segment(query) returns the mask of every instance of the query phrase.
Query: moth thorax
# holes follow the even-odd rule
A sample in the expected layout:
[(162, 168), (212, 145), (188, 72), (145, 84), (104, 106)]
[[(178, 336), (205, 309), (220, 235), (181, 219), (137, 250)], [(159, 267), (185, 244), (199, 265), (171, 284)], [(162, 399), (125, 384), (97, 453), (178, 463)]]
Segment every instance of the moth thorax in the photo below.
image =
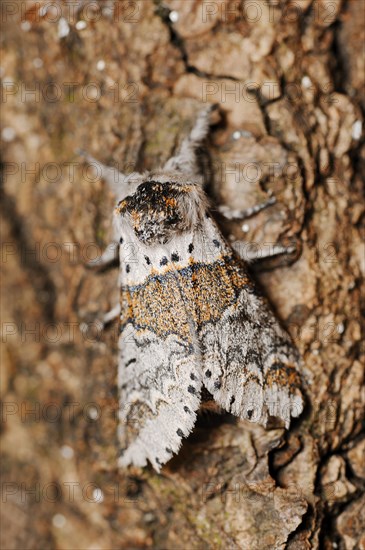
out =
[(186, 217), (184, 204), (187, 197), (187, 192), (183, 190), (182, 186), (174, 183), (164, 183), (153, 181), (149, 181), (141, 184), (133, 195), (125, 198), (119, 205), (118, 211), (122, 214), (127, 214), (134, 231), (138, 239), (142, 242), (146, 244), (166, 243), (172, 238), (174, 234), (182, 232), (190, 227), (190, 220)]

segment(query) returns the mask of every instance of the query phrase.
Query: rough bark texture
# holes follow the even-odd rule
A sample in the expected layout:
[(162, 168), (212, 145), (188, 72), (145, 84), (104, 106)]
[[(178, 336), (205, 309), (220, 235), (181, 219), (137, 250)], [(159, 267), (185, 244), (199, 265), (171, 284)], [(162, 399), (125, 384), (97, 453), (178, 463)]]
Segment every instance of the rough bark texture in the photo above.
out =
[[(268, 0), (224, 1), (178, 0), (123, 2), (3, 2), (2, 20), (4, 29), (2, 47), (4, 171), (3, 196), (2, 390), (3, 410), (2, 549), (106, 549), (129, 548), (182, 549), (365, 548), (363, 437), (361, 433), (363, 370), (360, 325), (360, 283), (364, 268), (360, 229), (363, 213), (361, 189), (363, 82), (364, 0)], [(206, 102), (219, 102), (222, 116), (212, 132), (205, 164), (211, 168), (206, 189), (213, 203), (240, 207), (261, 202), (271, 190), (278, 202), (246, 223), (225, 225), (226, 236), (255, 242), (259, 253), (270, 243), (294, 243), (298, 252), (292, 258), (263, 264), (255, 275), (302, 353), (307, 409), (288, 432), (278, 428), (265, 429), (226, 417), (203, 417), (179, 454), (157, 475), (151, 470), (116, 471), (116, 326), (101, 334), (93, 321), (117, 302), (117, 271), (98, 274), (84, 268), (87, 260), (108, 243), (113, 199), (105, 185), (82, 163), (75, 150), (83, 147), (103, 162), (127, 171), (149, 169), (163, 163), (192, 125), (196, 114)]]

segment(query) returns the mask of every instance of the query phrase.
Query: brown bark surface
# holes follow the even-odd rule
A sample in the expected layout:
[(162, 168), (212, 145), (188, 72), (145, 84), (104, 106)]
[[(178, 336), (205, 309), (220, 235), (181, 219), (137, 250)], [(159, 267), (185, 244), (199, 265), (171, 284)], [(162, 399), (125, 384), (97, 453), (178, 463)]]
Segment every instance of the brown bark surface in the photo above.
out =
[[(3, 182), (2, 393), (2, 544), (3, 549), (96, 549), (142, 548), (165, 549), (365, 549), (363, 411), (363, 349), (361, 345), (360, 287), (364, 269), (364, 251), (359, 230), (363, 219), (361, 167), (365, 149), (361, 138), (364, 76), (364, 0), (226, 0), (102, 1), (42, 2), (2, 2), (2, 94)], [(106, 164), (127, 172), (158, 167), (170, 156), (206, 102), (219, 103), (221, 118), (212, 130), (206, 157), (207, 191), (212, 202), (238, 208), (262, 202), (271, 190), (278, 202), (247, 222), (225, 224), (225, 235), (254, 242), (258, 253), (275, 243), (296, 245), (294, 257), (262, 263), (255, 276), (302, 353), (306, 409), (288, 432), (278, 427), (267, 429), (228, 417), (203, 417), (179, 453), (158, 475), (148, 468), (117, 472), (116, 413), (117, 326), (100, 333), (94, 322), (118, 300), (116, 270), (98, 274), (85, 268), (85, 262), (109, 243), (113, 196), (74, 151), (82, 147)]]

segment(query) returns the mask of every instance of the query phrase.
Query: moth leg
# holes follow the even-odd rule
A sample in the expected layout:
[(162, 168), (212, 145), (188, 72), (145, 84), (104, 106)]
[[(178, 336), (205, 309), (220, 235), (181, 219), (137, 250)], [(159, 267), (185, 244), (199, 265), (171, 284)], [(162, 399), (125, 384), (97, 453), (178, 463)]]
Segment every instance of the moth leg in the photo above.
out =
[(251, 263), (258, 262), (261, 260), (273, 258), (284, 255), (291, 255), (298, 249), (294, 246), (285, 246), (278, 244), (274, 244), (267, 247), (265, 246), (257, 248), (257, 246), (251, 247), (249, 242), (239, 241), (234, 242), (236, 243), (231, 243), (232, 247), (243, 260), (247, 263)]
[[(247, 262), (254, 262), (265, 259), (273, 258), (282, 255), (288, 255), (293, 254), (296, 250), (296, 246), (285, 246), (278, 244), (273, 244), (269, 246), (260, 247), (259, 251), (256, 246), (250, 245), (250, 243), (245, 241), (239, 241), (231, 244), (232, 246), (242, 259)], [(267, 200), (259, 204), (241, 211), (237, 210), (233, 210), (225, 206), (218, 207), (218, 211), (227, 219), (232, 220), (243, 220), (251, 217), (270, 206), (276, 203), (276, 198), (273, 196)]]
[(101, 255), (92, 260), (87, 262), (86, 266), (90, 268), (98, 267), (99, 268), (104, 268), (111, 267), (115, 263), (116, 263), (119, 258), (119, 243), (113, 240), (107, 247)]
[(209, 132), (211, 121), (211, 113), (216, 107), (216, 105), (211, 105), (199, 113), (195, 124), (188, 137), (184, 139), (177, 155), (170, 158), (164, 166), (163, 171), (176, 171), (199, 176), (201, 175), (201, 170), (198, 161), (197, 154), (197, 150), (207, 136)]
[(125, 179), (125, 175), (117, 170), (117, 168), (109, 167), (100, 162), (92, 156), (83, 150), (77, 150), (77, 153), (81, 156), (87, 161), (89, 165), (93, 166), (97, 172), (98, 176), (106, 181), (113, 193), (117, 196), (120, 194), (123, 183)]
[(259, 204), (244, 210), (237, 210), (231, 209), (226, 206), (219, 206), (218, 210), (226, 219), (231, 220), (243, 220), (251, 217), (261, 211), (265, 209), (276, 202), (276, 198), (273, 196), (267, 200)]
[(104, 327), (108, 324), (113, 321), (117, 318), (119, 317), (121, 311), (121, 307), (119, 303), (118, 304), (111, 309), (111, 310), (104, 314), (102, 321)]

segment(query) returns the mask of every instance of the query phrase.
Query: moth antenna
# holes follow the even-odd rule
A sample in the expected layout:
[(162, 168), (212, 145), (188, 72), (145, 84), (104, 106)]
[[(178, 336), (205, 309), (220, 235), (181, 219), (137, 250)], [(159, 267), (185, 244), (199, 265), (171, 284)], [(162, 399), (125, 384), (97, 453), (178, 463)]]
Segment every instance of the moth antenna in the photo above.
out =
[(211, 105), (199, 113), (196, 122), (189, 135), (189, 136), (184, 139), (177, 155), (170, 158), (163, 167), (163, 171), (176, 171), (196, 176), (200, 175), (201, 171), (198, 160), (197, 151), (207, 136), (208, 135), (211, 122), (211, 113), (216, 107), (215, 105)]
[(91, 155), (83, 150), (79, 149), (75, 152), (86, 160), (89, 165), (93, 166), (98, 175), (106, 182), (114, 194), (118, 197), (126, 195), (127, 193), (126, 175), (119, 171), (115, 168), (106, 166), (100, 162)]

